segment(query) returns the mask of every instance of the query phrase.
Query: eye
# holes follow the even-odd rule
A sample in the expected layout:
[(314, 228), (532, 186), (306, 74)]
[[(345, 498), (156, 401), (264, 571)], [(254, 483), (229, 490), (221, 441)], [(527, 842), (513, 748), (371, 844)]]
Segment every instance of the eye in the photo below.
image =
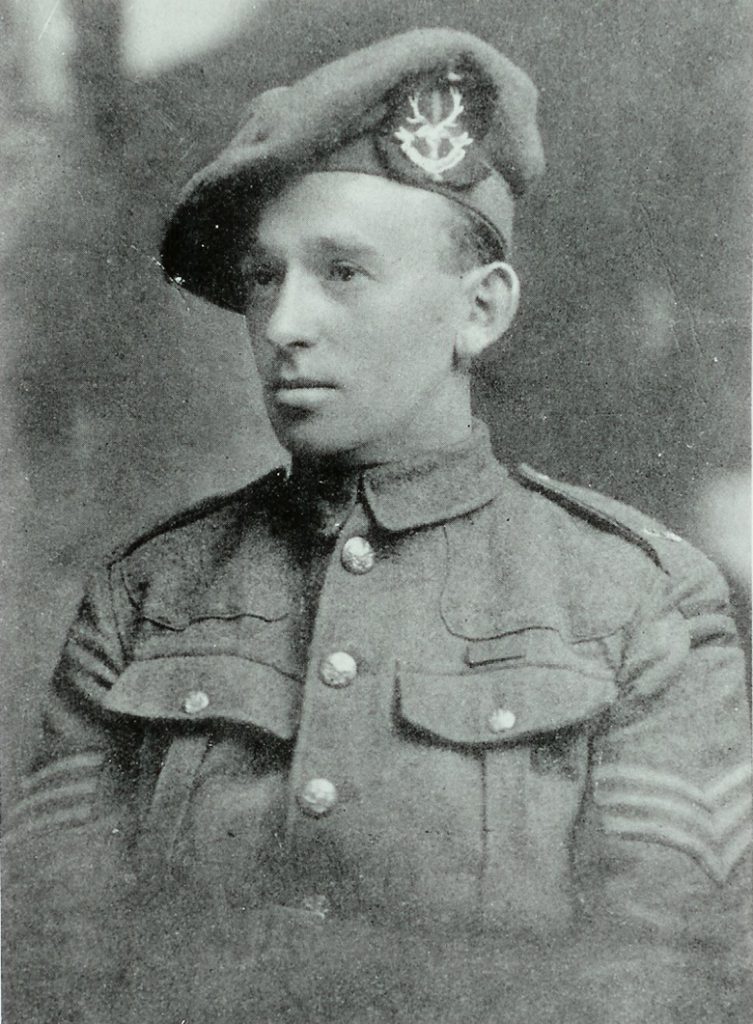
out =
[(269, 286), (275, 282), (278, 276), (274, 267), (268, 264), (257, 264), (248, 268), (247, 273), (247, 281), (250, 287), (257, 288), (264, 288)]
[(330, 263), (327, 269), (328, 278), (331, 280), (346, 283), (351, 281), (363, 272), (354, 264), (339, 260)]

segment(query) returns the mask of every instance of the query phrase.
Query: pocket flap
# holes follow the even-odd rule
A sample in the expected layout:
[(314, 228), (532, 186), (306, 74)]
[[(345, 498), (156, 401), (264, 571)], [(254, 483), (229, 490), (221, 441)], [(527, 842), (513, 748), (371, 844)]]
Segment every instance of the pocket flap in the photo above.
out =
[(509, 667), (460, 675), (431, 675), (422, 673), (400, 672), (398, 684), (398, 706), (401, 717), (413, 725), (444, 740), (460, 744), (496, 744), (513, 742), (533, 734), (562, 730), (594, 718), (608, 707), (616, 695), (614, 680), (610, 675), (585, 675), (570, 668), (532, 665), (511, 662)]
[(296, 730), (299, 712), (300, 682), (269, 666), (231, 655), (192, 655), (165, 657), (133, 662), (125, 669), (105, 697), (104, 706), (111, 711), (140, 718), (166, 720), (176, 722), (221, 721), (252, 725), (284, 739), (292, 738)]

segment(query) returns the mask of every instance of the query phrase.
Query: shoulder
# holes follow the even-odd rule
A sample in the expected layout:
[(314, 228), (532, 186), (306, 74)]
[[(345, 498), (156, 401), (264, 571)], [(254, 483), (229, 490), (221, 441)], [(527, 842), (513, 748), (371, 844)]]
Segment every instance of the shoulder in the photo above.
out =
[(215, 527), (249, 512), (260, 512), (267, 509), (271, 498), (284, 487), (287, 475), (284, 469), (277, 468), (234, 491), (210, 495), (176, 512), (135, 535), (113, 550), (109, 559), (111, 563), (125, 559), (144, 547), (183, 532), (190, 533), (207, 525)]
[(140, 567), (152, 564), (212, 560), (212, 553), (228, 549), (240, 532), (251, 532), (269, 518), (285, 492), (287, 474), (283, 468), (277, 468), (236, 491), (209, 496), (157, 523), (113, 550), (107, 559), (108, 569), (120, 568), (129, 573), (137, 572)]
[(142, 617), (179, 629), (194, 619), (220, 612), (224, 618), (252, 606), (262, 617), (273, 617), (278, 614), (281, 599), (276, 581), (284, 574), (277, 534), (279, 519), (284, 517), (282, 506), (288, 494), (286, 470), (276, 469), (235, 492), (207, 498), (154, 526), (114, 552), (107, 563), (108, 588), (125, 615), (136, 608)]
[(666, 585), (674, 593), (680, 610), (687, 614), (694, 614), (701, 593), (705, 595), (702, 600), (727, 601), (727, 586), (720, 572), (710, 559), (685, 539), (656, 519), (626, 503), (586, 487), (556, 480), (524, 463), (514, 469), (512, 475), (525, 492), (537, 496), (572, 521), (572, 527), (590, 550), (599, 551), (617, 566), (626, 559), (635, 566), (648, 560), (665, 579)]

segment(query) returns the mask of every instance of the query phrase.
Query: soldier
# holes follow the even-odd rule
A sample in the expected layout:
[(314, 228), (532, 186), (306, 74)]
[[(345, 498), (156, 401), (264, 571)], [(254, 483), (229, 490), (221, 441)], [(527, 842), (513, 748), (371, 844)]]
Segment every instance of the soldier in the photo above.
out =
[(743, 672), (723, 582), (712, 564), (678, 537), (628, 506), (522, 467), (510, 474), (493, 457), (486, 428), (470, 414), (469, 364), (507, 330), (515, 314), (519, 284), (509, 261), (514, 201), (544, 169), (533, 84), (521, 70), (474, 36), (437, 28), (390, 38), (259, 97), (247, 123), (224, 152), (189, 184), (167, 226), (162, 261), (174, 283), (246, 317), (269, 418), (293, 465), (180, 514), (115, 554), (91, 583), (53, 679), (43, 746), (7, 835), (14, 962), (7, 1011), (26, 1021), (255, 1022), (646, 1022), (743, 1020), (750, 840), (750, 760)]

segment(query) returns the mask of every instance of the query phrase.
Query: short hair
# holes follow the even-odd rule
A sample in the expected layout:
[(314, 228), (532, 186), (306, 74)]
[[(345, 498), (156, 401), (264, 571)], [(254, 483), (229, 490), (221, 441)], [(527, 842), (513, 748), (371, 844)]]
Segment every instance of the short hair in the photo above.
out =
[(477, 266), (484, 266), (490, 263), (507, 261), (507, 254), (504, 243), (496, 231), (485, 221), (476, 215), (471, 210), (453, 202), (448, 227), (448, 232), (451, 244), (451, 258), (453, 262), (453, 268), (463, 273)]

